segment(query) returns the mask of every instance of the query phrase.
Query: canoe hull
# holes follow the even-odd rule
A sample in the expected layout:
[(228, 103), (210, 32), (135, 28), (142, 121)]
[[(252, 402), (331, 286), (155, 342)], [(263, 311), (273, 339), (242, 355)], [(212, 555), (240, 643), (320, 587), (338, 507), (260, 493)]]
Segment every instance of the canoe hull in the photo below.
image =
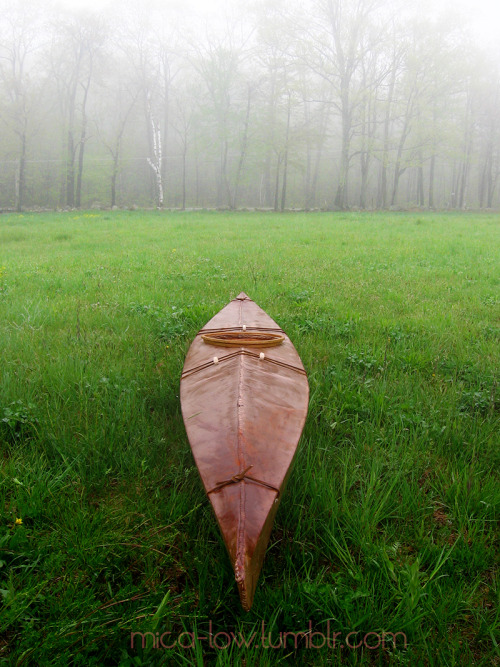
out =
[(233, 566), (242, 604), (245, 610), (250, 609), (279, 502), (294, 458), (307, 413), (309, 391), (306, 374), (297, 352), (284, 332), (284, 342), (278, 347), (259, 347), (257, 351), (244, 345), (235, 349), (205, 344), (202, 338), (203, 333), (214, 330), (281, 331), (277, 324), (247, 296), (242, 293), (203, 327), (192, 344), (187, 356), (181, 380), (181, 407), (188, 437), (199, 472), (221, 530)]

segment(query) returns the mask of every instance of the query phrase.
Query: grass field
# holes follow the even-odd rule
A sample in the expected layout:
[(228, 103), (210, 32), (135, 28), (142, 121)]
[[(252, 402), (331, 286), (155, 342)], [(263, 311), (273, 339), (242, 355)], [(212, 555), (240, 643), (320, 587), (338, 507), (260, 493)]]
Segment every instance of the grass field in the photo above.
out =
[[(498, 665), (498, 532), (499, 388), (500, 240), (498, 215), (424, 213), (345, 214), (169, 213), (132, 211), (2, 215), (0, 225), (0, 663), (11, 665), (351, 665)], [(292, 475), (281, 504), (251, 613), (241, 611), (231, 566), (196, 469), (185, 434), (179, 404), (179, 379), (186, 352), (197, 330), (242, 289), (288, 332), (308, 372), (311, 391), (309, 414)], [(308, 631), (326, 634), (330, 621), (330, 645), (314, 649), (300, 636), (279, 649), (280, 633)], [(131, 648), (131, 632), (150, 634), (143, 649), (139, 635)], [(238, 647), (241, 631), (247, 640), (257, 631), (250, 648)], [(156, 648), (153, 640), (164, 632), (164, 642), (174, 648)], [(208, 637), (210, 630), (219, 637), (194, 642), (191, 633)]]

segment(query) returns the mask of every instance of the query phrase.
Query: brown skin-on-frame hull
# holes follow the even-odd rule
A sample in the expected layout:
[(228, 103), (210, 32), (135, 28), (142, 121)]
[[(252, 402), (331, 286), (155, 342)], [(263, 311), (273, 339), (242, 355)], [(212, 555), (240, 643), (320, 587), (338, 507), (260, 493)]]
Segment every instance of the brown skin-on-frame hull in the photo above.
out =
[[(180, 399), (185, 426), (197, 467), (216, 516), (233, 566), (243, 609), (250, 610), (274, 520), (307, 415), (309, 392), (307, 377), (299, 356), (290, 340), (273, 320), (242, 292), (206, 324), (196, 337), (187, 354), (181, 380)], [(212, 331), (263, 332), (284, 335), (284, 341), (278, 346), (254, 348), (243, 341), (241, 346), (224, 347), (204, 342), (202, 335)]]

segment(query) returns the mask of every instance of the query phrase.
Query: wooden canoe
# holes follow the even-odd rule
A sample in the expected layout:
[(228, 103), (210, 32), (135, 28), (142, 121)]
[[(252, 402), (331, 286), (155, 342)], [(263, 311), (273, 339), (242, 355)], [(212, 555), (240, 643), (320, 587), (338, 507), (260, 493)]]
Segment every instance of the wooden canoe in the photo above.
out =
[(290, 340), (272, 319), (245, 294), (241, 293), (208, 322), (197, 335), (188, 352), (182, 374), (180, 395), (183, 418), (195, 461), (218, 522), (233, 566), (243, 609), (250, 610), (276, 512), (304, 424), (308, 408), (309, 388), (306, 373), (299, 356)]

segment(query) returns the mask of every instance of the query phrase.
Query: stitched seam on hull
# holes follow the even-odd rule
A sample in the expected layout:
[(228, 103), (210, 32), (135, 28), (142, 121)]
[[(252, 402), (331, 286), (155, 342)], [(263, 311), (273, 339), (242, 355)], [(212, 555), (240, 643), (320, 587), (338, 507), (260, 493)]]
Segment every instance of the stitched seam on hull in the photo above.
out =
[[(235, 574), (237, 583), (245, 587), (244, 547), (245, 529), (245, 485), (244, 481), (240, 485), (240, 508), (238, 530), (236, 545), (235, 568)], [(238, 458), (239, 469), (243, 470), (246, 466), (241, 424), (242, 420), (242, 398), (243, 376), (243, 370), (244, 360), (242, 354), (240, 360), (238, 384), (237, 415), (237, 436)], [(242, 326), (242, 320), (243, 300), (240, 300), (239, 317), (239, 325)]]
[(244, 581), (243, 583), (237, 582), (240, 595), (240, 600), (244, 611), (250, 611), (250, 607), (248, 603), (248, 599), (246, 587)]

